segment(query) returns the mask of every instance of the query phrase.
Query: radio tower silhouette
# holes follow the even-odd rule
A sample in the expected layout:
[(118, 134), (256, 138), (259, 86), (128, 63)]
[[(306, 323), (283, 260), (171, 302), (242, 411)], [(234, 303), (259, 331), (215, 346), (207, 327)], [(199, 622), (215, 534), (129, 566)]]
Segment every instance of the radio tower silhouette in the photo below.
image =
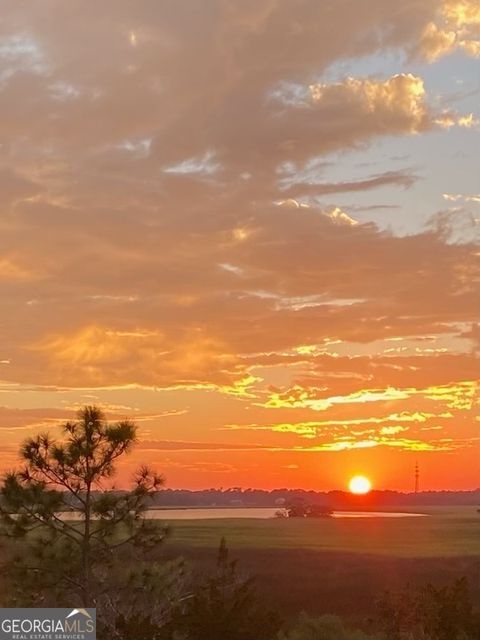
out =
[(418, 462), (416, 462), (415, 467), (415, 493), (417, 493), (419, 492), (419, 488), (420, 474)]

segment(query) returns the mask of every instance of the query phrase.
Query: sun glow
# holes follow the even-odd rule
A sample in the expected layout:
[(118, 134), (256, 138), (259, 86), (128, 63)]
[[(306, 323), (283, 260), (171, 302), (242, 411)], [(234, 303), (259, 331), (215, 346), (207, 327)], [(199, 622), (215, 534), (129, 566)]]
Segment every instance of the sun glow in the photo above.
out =
[(369, 479), (364, 476), (355, 476), (350, 480), (349, 485), (349, 489), (351, 493), (356, 494), (367, 494), (371, 489), (371, 483)]

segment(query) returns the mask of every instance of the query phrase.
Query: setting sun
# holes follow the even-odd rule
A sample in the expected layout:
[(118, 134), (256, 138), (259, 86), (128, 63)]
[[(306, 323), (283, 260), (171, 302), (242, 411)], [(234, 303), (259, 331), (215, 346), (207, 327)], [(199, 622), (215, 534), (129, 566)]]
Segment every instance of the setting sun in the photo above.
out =
[(364, 494), (368, 493), (371, 489), (371, 483), (369, 479), (363, 476), (355, 476), (350, 480), (349, 485), (349, 489), (351, 493), (356, 494)]

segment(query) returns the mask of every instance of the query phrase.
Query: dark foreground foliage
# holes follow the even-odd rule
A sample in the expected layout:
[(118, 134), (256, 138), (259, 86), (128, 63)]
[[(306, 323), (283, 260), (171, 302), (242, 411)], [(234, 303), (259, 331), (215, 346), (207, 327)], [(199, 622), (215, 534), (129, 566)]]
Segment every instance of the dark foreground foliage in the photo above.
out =
[(190, 581), (187, 591), (171, 610), (170, 618), (166, 624), (160, 626), (148, 617), (127, 618), (122, 615), (117, 618), (116, 634), (123, 640), (225, 640), (271, 640), (275, 638), (280, 627), (280, 617), (266, 606), (256, 595), (252, 578), (241, 574), (238, 570), (236, 561), (230, 560), (226, 543), (222, 540), (218, 553), (217, 564), (213, 572), (199, 579)]
[(315, 618), (304, 615), (288, 630), (279, 632), (278, 640), (480, 640), (480, 613), (478, 605), (474, 607), (467, 579), (459, 579), (449, 586), (438, 588), (430, 585), (417, 589), (408, 588), (396, 594), (385, 594), (378, 603), (378, 613), (375, 619), (370, 621), (369, 625), (372, 629), (369, 633), (349, 628), (339, 617), (326, 615)]
[(387, 594), (379, 601), (379, 622), (386, 639), (393, 640), (480, 640), (480, 610), (473, 604), (468, 581), (464, 578), (457, 580), (454, 584), (440, 588), (429, 585), (415, 590), (407, 589), (398, 594)]
[(311, 617), (302, 613), (297, 623), (290, 629), (284, 632), (280, 632), (277, 640), (369, 640), (374, 638), (374, 636), (368, 635), (359, 630), (352, 629), (348, 628), (342, 620), (338, 616), (328, 615), (317, 617)]
[(198, 584), (191, 595), (173, 616), (173, 626), (182, 637), (191, 640), (225, 640), (249, 640), (254, 637), (258, 640), (270, 640), (280, 625), (279, 617), (267, 608), (256, 596), (252, 578), (239, 576), (236, 561), (229, 561), (225, 540), (222, 540), (219, 551), (216, 572)]
[(168, 624), (160, 627), (147, 618), (118, 619), (117, 636), (123, 640), (364, 640), (480, 640), (480, 614), (472, 602), (467, 581), (462, 579), (447, 587), (437, 588), (429, 585), (417, 590), (406, 589), (396, 594), (385, 594), (378, 603), (378, 615), (368, 623), (369, 631), (355, 629), (337, 616), (327, 615), (315, 617), (302, 613), (296, 621), (280, 624), (280, 618), (269, 611), (262, 602), (255, 597), (251, 579), (241, 579), (233, 563), (228, 561), (226, 549), (222, 544), (219, 556), (219, 564), (215, 572), (197, 584), (194, 590), (181, 606), (177, 608)]

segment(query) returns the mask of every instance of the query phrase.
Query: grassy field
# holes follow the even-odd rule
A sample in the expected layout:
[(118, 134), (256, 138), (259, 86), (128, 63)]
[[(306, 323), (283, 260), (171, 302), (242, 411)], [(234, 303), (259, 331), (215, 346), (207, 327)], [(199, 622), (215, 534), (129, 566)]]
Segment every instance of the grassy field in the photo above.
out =
[(378, 519), (260, 520), (194, 520), (173, 522), (171, 536), (163, 551), (172, 556), (183, 555), (201, 572), (215, 567), (216, 551), (221, 537), (225, 535), (232, 557), (238, 559), (240, 570), (257, 577), (258, 590), (286, 615), (294, 615), (303, 609), (313, 614), (335, 613), (360, 623), (374, 613), (377, 599), (384, 591), (400, 589), (407, 585), (448, 584), (463, 576), (468, 577), (475, 598), (480, 599), (480, 516), (474, 508), (436, 508), (423, 510), (428, 516), (421, 518)]
[[(183, 555), (197, 575), (204, 576), (215, 569), (217, 551), (221, 538), (225, 537), (232, 558), (237, 559), (240, 573), (256, 577), (257, 589), (266, 601), (288, 618), (293, 617), (303, 610), (315, 615), (334, 613), (349, 619), (352, 623), (368, 627), (368, 619), (375, 614), (377, 599), (385, 592), (433, 583), (438, 586), (448, 584), (461, 577), (468, 577), (474, 598), (480, 603), (480, 516), (476, 507), (444, 508), (423, 508), (424, 517), (353, 519), (236, 519), (176, 520), (171, 522), (171, 534), (167, 542), (152, 553), (152, 562)], [(161, 517), (168, 522), (168, 512)]]
[(184, 547), (216, 547), (223, 535), (232, 549), (302, 549), (384, 555), (399, 557), (431, 557), (480, 556), (480, 516), (475, 507), (447, 508), (424, 508), (425, 517), (398, 518), (320, 519), (265, 519), (186, 520), (172, 522), (172, 544)]

